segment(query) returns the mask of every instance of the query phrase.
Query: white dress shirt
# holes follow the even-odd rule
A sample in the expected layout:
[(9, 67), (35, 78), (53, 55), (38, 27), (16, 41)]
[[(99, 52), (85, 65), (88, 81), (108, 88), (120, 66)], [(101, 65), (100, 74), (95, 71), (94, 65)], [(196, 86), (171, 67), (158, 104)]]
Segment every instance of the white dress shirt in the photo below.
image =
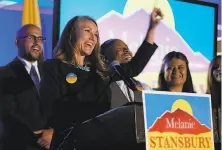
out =
[[(119, 80), (121, 81), (116, 81), (117, 84), (120, 88), (130, 103), (131, 101), (132, 98), (132, 101), (134, 101), (134, 94), (133, 90), (132, 90), (125, 84), (123, 80)], [(149, 86), (143, 83), (141, 83), (141, 84), (145, 91), (146, 90), (152, 90)], [(130, 96), (129, 96), (127, 88), (129, 89)], [(131, 95), (131, 98), (130, 97)]]
[(131, 99), (130, 98), (131, 95), (132, 101), (134, 101), (134, 95), (133, 91), (129, 88), (129, 90), (130, 96), (129, 96), (127, 88), (129, 87), (123, 82), (125, 81), (121, 80), (120, 81), (116, 81), (117, 84), (120, 88), (130, 103)]
[(39, 71), (38, 66), (38, 62), (36, 61), (33, 63), (32, 64), (26, 60), (20, 57), (17, 58), (21, 60), (20, 61), (24, 64), (25, 69), (27, 70), (28, 74), (30, 74), (31, 66), (33, 65), (34, 66), (36, 71), (39, 78), (39, 82), (41, 80)]

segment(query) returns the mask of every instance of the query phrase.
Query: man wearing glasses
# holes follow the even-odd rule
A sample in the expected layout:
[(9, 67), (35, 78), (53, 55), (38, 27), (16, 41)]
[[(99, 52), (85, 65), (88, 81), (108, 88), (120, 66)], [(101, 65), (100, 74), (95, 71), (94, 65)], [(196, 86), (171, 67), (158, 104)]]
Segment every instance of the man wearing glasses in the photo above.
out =
[(3, 118), (4, 130), (2, 146), (3, 144), (3, 150), (11, 150), (15, 149), (22, 150), (39, 150), (43, 149), (48, 148), (51, 140), (50, 138), (53, 131), (49, 129), (44, 130), (46, 123), (43, 110), (43, 103), (40, 98), (39, 92), (39, 88), (41, 77), (41, 64), (43, 61), (43, 43), (45, 39), (42, 35), (40, 28), (36, 26), (31, 24), (27, 24), (20, 28), (17, 34), (15, 41), (18, 51), (18, 56), (11, 62), (7, 65), (3, 67), (0, 72), (1, 76), (3, 88), (2, 92), (3, 96), (0, 103), (1, 111), (1, 117)]

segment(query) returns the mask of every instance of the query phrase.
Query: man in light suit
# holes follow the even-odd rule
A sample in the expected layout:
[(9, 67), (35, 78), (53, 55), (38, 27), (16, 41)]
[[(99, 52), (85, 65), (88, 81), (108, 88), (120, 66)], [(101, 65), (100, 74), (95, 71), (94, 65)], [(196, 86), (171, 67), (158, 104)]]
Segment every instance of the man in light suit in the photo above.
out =
[(0, 72), (1, 77), (2, 93), (2, 97), (0, 103), (1, 109), (1, 115), (4, 128), (2, 147), (3, 150), (11, 150), (15, 149), (22, 150), (39, 150), (44, 149), (49, 147), (50, 138), (49, 138), (53, 131), (49, 129), (44, 130), (46, 124), (46, 120), (44, 116), (43, 103), (40, 98), (39, 91), (39, 86), (41, 78), (41, 63), (43, 60), (43, 43), (45, 39), (42, 35), (40, 28), (32, 24), (27, 24), (20, 28), (15, 39), (15, 43), (18, 49), (18, 56), (11, 62), (7, 65), (2, 68)]

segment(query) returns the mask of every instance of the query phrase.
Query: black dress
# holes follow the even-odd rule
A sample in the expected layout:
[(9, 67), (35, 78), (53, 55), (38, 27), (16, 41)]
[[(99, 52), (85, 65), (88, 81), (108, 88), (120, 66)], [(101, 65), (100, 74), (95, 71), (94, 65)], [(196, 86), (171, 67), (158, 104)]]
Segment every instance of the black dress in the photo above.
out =
[(212, 86), (211, 95), (212, 111), (213, 128), (214, 138), (214, 146), (215, 150), (221, 150), (221, 83), (217, 83)]
[[(106, 82), (94, 71), (92, 71), (96, 69), (91, 68), (90, 71), (84, 71), (73, 66), (55, 59), (45, 61), (43, 68), (43, 74), (41, 82), (40, 90), (40, 94), (45, 104), (45, 111), (48, 117), (48, 125), (58, 131), (62, 131), (69, 127), (73, 124), (78, 124), (84, 121), (94, 117), (107, 111), (110, 109), (111, 92), (107, 82)], [(129, 63), (121, 65), (125, 73), (131, 77), (137, 76), (143, 69), (157, 48), (156, 44), (150, 44), (144, 41), (137, 52), (134, 58)], [(114, 75), (111, 81), (121, 80), (120, 76)], [(70, 76), (73, 78), (69, 80)], [(75, 75), (77, 79), (75, 82)]]
[[(42, 79), (40, 91), (41, 96), (45, 104), (45, 108), (47, 116), (49, 117), (48, 124), (51, 127), (58, 130), (62, 130), (74, 123), (78, 124), (95, 116), (106, 111), (110, 108), (110, 88), (106, 88), (103, 94), (102, 92), (107, 84), (101, 79), (99, 75), (90, 71), (89, 72), (76, 68), (73, 66), (63, 62), (59, 60), (53, 59), (55, 60), (49, 60), (45, 62), (44, 69), (45, 74)], [(72, 78), (68, 75), (74, 75), (77, 79), (75, 83), (71, 83), (68, 78)], [(97, 97), (101, 93), (100, 98)]]

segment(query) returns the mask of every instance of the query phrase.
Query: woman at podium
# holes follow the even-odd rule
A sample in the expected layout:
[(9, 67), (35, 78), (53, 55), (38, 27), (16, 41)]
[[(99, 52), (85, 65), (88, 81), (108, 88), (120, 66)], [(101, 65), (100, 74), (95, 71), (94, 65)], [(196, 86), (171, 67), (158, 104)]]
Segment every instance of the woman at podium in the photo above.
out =
[[(98, 28), (96, 23), (92, 18), (85, 16), (76, 16), (69, 21), (65, 27), (54, 53), (55, 59), (48, 60), (44, 63), (43, 72), (44, 73), (41, 81), (40, 92), (41, 97), (46, 109), (46, 113), (48, 118), (48, 125), (55, 130), (51, 145), (51, 149), (58, 149), (62, 147), (65, 149), (73, 149), (77, 147), (78, 150), (82, 148), (78, 146), (78, 139), (71, 139), (71, 140), (66, 148), (63, 147), (63, 143), (67, 142), (66, 138), (71, 133), (72, 129), (79, 125), (83, 122), (107, 111), (110, 109), (110, 101), (111, 97), (109, 85), (109, 80), (111, 75), (109, 69), (105, 66), (103, 61), (100, 56), (100, 49)], [(160, 9), (154, 9), (151, 16), (151, 23), (144, 41), (138, 50), (137, 53), (130, 63), (125, 64), (121, 66), (131, 78), (139, 74), (143, 69), (155, 51), (158, 46), (153, 42), (154, 36), (154, 32), (160, 20), (157, 16), (163, 17)], [(112, 77), (112, 81), (121, 80), (120, 76), (114, 75)], [(59, 135), (63, 135), (61, 139)]]

